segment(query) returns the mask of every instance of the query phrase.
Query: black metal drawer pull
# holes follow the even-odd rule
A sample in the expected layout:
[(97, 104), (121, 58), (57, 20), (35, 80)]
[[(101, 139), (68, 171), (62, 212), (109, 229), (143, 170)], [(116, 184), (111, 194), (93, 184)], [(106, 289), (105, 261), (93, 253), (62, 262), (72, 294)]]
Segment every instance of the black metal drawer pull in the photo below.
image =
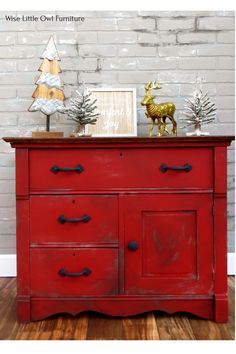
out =
[(68, 272), (65, 268), (61, 268), (58, 272), (59, 275), (63, 277), (67, 276), (70, 277), (76, 277), (85, 276), (89, 276), (92, 272), (89, 268), (85, 268), (80, 272)]
[(79, 174), (83, 172), (84, 171), (84, 167), (82, 165), (78, 165), (75, 167), (70, 168), (68, 167), (60, 167), (56, 165), (53, 165), (50, 170), (55, 174), (57, 174), (59, 172), (75, 172)]
[(172, 170), (181, 171), (190, 172), (192, 170), (192, 166), (190, 164), (186, 163), (185, 165), (181, 166), (169, 166), (165, 164), (163, 164), (160, 166), (160, 170), (164, 173), (168, 171), (168, 170)]
[(85, 214), (85, 215), (81, 216), (83, 217), (77, 218), (67, 218), (63, 215), (60, 215), (57, 220), (58, 220), (59, 223), (64, 224), (67, 222), (70, 223), (81, 223), (79, 222), (87, 223), (91, 220), (91, 216)]

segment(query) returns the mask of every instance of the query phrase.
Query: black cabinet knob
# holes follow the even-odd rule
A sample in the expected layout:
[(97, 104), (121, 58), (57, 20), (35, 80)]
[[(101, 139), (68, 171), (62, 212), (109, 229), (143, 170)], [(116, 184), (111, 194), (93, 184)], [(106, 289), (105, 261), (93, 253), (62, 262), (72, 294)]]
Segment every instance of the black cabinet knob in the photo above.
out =
[(132, 251), (136, 251), (138, 248), (138, 243), (135, 241), (130, 241), (128, 244), (128, 250)]

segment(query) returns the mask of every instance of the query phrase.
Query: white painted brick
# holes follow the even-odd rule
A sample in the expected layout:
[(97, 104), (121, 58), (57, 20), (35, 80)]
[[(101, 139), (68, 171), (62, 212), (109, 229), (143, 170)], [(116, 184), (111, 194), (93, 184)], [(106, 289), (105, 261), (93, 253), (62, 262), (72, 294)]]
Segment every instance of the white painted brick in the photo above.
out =
[(203, 77), (204, 77), (205, 81), (209, 83), (227, 83), (234, 82), (234, 71), (232, 70), (202, 70), (200, 71), (199, 69), (198, 74)]
[(141, 70), (160, 70), (164, 69), (165, 70), (170, 69), (174, 69), (177, 67), (177, 63), (176, 59), (170, 58), (161, 59), (159, 58), (154, 59), (152, 58), (140, 58), (138, 59), (137, 60), (137, 68)]
[[(145, 137), (149, 136), (150, 124), (149, 126), (148, 122), (145, 124), (138, 124), (137, 129), (138, 136), (147, 136)], [(155, 135), (155, 133), (153, 130), (153, 134)]]
[[(20, 86), (17, 87), (17, 97), (20, 99), (24, 98), (29, 99), (33, 98), (32, 97), (33, 92), (35, 91), (36, 87), (33, 83), (32, 85), (28, 85)], [(27, 111), (26, 113), (28, 113)]]
[(120, 46), (118, 48), (118, 56), (133, 57), (152, 57), (157, 55), (157, 51), (155, 47), (151, 47), (139, 45), (127, 44), (128, 45)]
[(20, 111), (24, 111), (28, 109), (31, 103), (31, 100), (19, 99), (0, 99), (0, 112), (9, 112)]
[(204, 45), (198, 46), (197, 53), (197, 55), (202, 56), (234, 56), (234, 52), (235, 50), (234, 45), (226, 44), (217, 44), (215, 43), (211, 45)]
[(232, 83), (225, 83), (221, 84), (220, 83), (216, 86), (217, 94), (219, 95), (223, 95), (221, 96), (229, 95), (227, 96), (233, 95), (234, 97), (235, 93), (235, 85)]
[(231, 231), (228, 231), (227, 235), (228, 243), (228, 252), (235, 252), (235, 230)]
[(233, 31), (229, 31), (223, 32), (224, 31), (217, 33), (217, 41), (220, 43), (235, 43), (235, 32)]
[(61, 45), (62, 44), (70, 44), (76, 45), (78, 42), (78, 34), (75, 32), (61, 32), (63, 33), (57, 32), (54, 36), (57, 47)]
[(0, 59), (0, 72), (15, 72), (16, 70), (16, 61), (14, 60), (4, 60)]
[[(5, 86), (3, 87), (0, 86), (0, 98), (3, 99), (8, 98), (12, 98), (16, 97), (16, 88), (13, 86), (7, 86), (3, 85)], [(10, 120), (9, 122), (4, 123), (7, 125), (11, 125), (13, 124), (10, 124)], [(12, 123), (14, 121), (12, 120), (11, 120)], [(0, 120), (0, 124), (1, 126), (1, 122)]]
[(120, 43), (118, 44), (127, 43), (136, 43), (137, 39), (137, 35), (135, 32), (127, 31), (119, 31), (121, 32), (115, 31), (117, 32), (98, 32), (98, 42), (101, 43), (107, 44), (114, 43)]
[(154, 73), (150, 71), (133, 71), (127, 74), (127, 72), (119, 72), (118, 75), (118, 82), (122, 84), (124, 83), (135, 84), (144, 84), (148, 82), (149, 80), (153, 80), (157, 79), (157, 75)]
[(209, 124), (205, 126), (204, 127), (205, 130), (210, 132), (213, 135), (232, 135), (232, 132), (234, 132), (234, 124), (230, 124), (231, 123), (227, 124), (220, 124), (220, 127), (219, 124)]
[[(40, 112), (25, 112), (23, 113), (18, 113), (19, 125), (20, 126), (25, 127), (29, 129), (31, 129), (32, 126), (39, 125), (45, 125), (46, 120), (45, 115)], [(51, 116), (51, 122), (52, 124), (55, 118), (55, 114)]]
[(154, 30), (155, 28), (155, 21), (154, 19), (134, 18), (132, 19), (118, 19), (118, 29), (123, 30)]
[[(198, 85), (188, 84), (182, 84), (180, 87), (180, 95), (183, 96), (192, 96), (197, 86)], [(215, 96), (217, 92), (217, 89), (215, 84), (202, 84), (202, 88), (204, 92), (207, 91), (210, 96)]]
[(78, 33), (77, 34), (77, 43), (78, 45), (83, 44), (97, 43), (97, 32), (80, 32)]
[(22, 45), (40, 45), (44, 44), (45, 46), (48, 42), (50, 37), (50, 34), (49, 33), (31, 32), (27, 32), (25, 33), (18, 33), (17, 39), (17, 43)]
[[(33, 72), (34, 71), (38, 71), (38, 69), (43, 61), (38, 58), (33, 58), (35, 59), (23, 59), (17, 60), (17, 70), (20, 71), (24, 71), (29, 72), (29, 71)], [(38, 73), (39, 75), (41, 74), (39, 73)]]
[(5, 255), (14, 254), (16, 253), (16, 244), (15, 231), (13, 234), (3, 235), (5, 234), (0, 235), (1, 253), (2, 254), (7, 254)]
[(195, 83), (196, 77), (195, 73), (190, 72), (186, 71), (182, 71), (178, 70), (179, 71), (172, 71), (174, 72), (168, 71), (162, 71), (158, 73), (158, 82), (161, 83), (178, 83), (176, 84), (183, 83)]
[(15, 220), (16, 218), (15, 212), (15, 208), (0, 208), (0, 220), (3, 221)]
[(14, 33), (10, 33), (4, 32), (6, 33), (0, 33), (0, 46), (7, 45), (11, 45), (15, 44), (15, 35)]
[(203, 58), (197, 57), (195, 58), (179, 58), (179, 68), (182, 69), (188, 70), (201, 69), (214, 69), (216, 66), (216, 62), (215, 58)]
[(227, 220), (227, 228), (228, 230), (233, 231), (235, 230), (235, 218), (231, 216), (229, 216)]
[[(117, 83), (117, 73), (115, 72), (94, 72), (90, 73), (86, 72), (82, 72), (80, 73), (79, 74), (79, 83), (81, 83), (84, 81), (87, 85), (87, 83), (96, 84), (104, 84), (109, 87), (112, 84)], [(127, 72), (125, 75), (127, 76)]]
[(0, 229), (2, 234), (9, 235), (14, 235), (16, 230), (16, 222), (14, 221), (0, 221)]
[(215, 34), (213, 33), (192, 32), (188, 32), (186, 33), (178, 33), (177, 36), (177, 42), (182, 43), (186, 43), (184, 44), (191, 43), (214, 43), (215, 41)]
[(78, 22), (77, 25), (78, 31), (86, 31), (90, 30), (94, 31), (96, 28), (96, 31), (112, 31), (117, 29), (117, 24), (115, 23), (118, 21), (114, 18), (108, 19), (110, 18), (86, 18), (84, 22)]
[(64, 58), (61, 64), (62, 71), (70, 71), (81, 70), (79, 71), (86, 70), (96, 70), (97, 68), (97, 59), (95, 58)]
[(15, 176), (15, 167), (0, 167), (0, 172), (1, 180), (14, 180)]
[(159, 30), (166, 30), (166, 31), (170, 30), (172, 31), (194, 29), (194, 25), (195, 21), (194, 18), (187, 18), (175, 19), (169, 18), (171, 19), (159, 19), (158, 22), (158, 26), (157, 26)]
[(235, 194), (233, 190), (229, 190), (228, 192), (227, 190), (227, 199), (228, 203), (234, 203), (235, 201)]
[(111, 57), (116, 56), (117, 52), (117, 50), (116, 46), (112, 45), (80, 45), (78, 49), (79, 51), (79, 56), (84, 57)]
[[(62, 45), (57, 46), (58, 52), (61, 59), (62, 61), (64, 57), (77, 57), (78, 55), (78, 53), (76, 45), (64, 45), (60, 44)], [(38, 51), (40, 58), (43, 51), (41, 50)]]
[(218, 58), (217, 63), (217, 69), (225, 69), (227, 70), (236, 68), (235, 67), (235, 58), (231, 57), (225, 57), (221, 58)]
[(9, 58), (25, 58), (23, 59), (31, 58), (35, 57), (35, 56), (37, 53), (36, 47), (32, 46), (3, 46), (5, 47), (1, 47), (0, 54), (0, 58), (6, 59)]
[(220, 109), (230, 109), (234, 110), (235, 106), (235, 100), (234, 96), (223, 96), (219, 97), (219, 96), (214, 99), (217, 108)]
[(223, 30), (230, 30), (234, 29), (234, 18), (230, 18), (224, 17), (226, 18), (218, 17), (206, 17), (204, 18), (199, 18), (197, 24), (197, 28), (201, 30), (218, 30), (216, 31)]
[(187, 57), (196, 56), (196, 50), (197, 52), (196, 46), (190, 45), (177, 45), (173, 46), (169, 45), (170, 46), (158, 47), (158, 52), (160, 57), (166, 57), (164, 56), (171, 57), (177, 57), (182, 56)]
[(235, 162), (235, 151), (233, 150), (227, 150), (227, 161), (230, 162)]
[(0, 193), (3, 194), (8, 194), (15, 193), (15, 182), (11, 180), (0, 180)]
[(227, 172), (228, 176), (235, 176), (235, 164), (233, 163), (228, 163)]
[(235, 213), (235, 203), (228, 203), (227, 206), (227, 216), (229, 217), (233, 217)]
[(61, 78), (64, 83), (64, 84), (68, 84), (72, 85), (77, 83), (78, 76), (78, 72), (74, 71), (65, 71), (67, 72), (63, 72), (62, 71)]
[[(0, 113), (0, 126), (4, 126), (3, 127), (10, 125), (16, 125), (17, 123), (17, 114), (15, 113), (9, 113), (9, 111), (6, 115), (6, 113)], [(3, 144), (7, 146), (4, 140)], [(0, 149), (2, 152), (2, 145)], [(13, 89), (15, 90), (14, 86)]]
[(114, 58), (104, 58), (106, 59), (101, 59), (101, 69), (104, 70), (135, 70), (137, 66), (137, 59), (133, 58), (118, 58), (120, 59)]
[[(227, 180), (227, 186), (228, 190), (234, 190), (235, 186), (235, 177), (231, 176), (229, 176)], [(234, 211), (232, 207), (232, 204), (230, 204), (228, 209), (228, 213), (231, 215), (234, 215)]]
[(16, 199), (14, 194), (0, 194), (0, 207), (14, 207), (16, 203)]
[(170, 33), (138, 33), (138, 42), (141, 43), (150, 45), (154, 45), (159, 44), (157, 45), (164, 44), (171, 44), (176, 43), (176, 34)]

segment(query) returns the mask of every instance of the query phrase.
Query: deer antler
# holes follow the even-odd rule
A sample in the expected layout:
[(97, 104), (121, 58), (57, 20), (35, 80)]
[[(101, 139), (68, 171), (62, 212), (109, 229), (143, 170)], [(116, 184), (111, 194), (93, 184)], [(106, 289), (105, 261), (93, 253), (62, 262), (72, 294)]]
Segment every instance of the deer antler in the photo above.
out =
[(144, 87), (146, 92), (149, 92), (151, 88), (152, 83), (150, 80)]
[(156, 81), (156, 79), (152, 84), (152, 81), (150, 81), (144, 86), (145, 90), (149, 95), (151, 93), (149, 92), (153, 89), (158, 90), (156, 89), (161, 89), (161, 88)]
[(152, 89), (161, 89), (161, 88), (158, 84), (156, 80), (153, 82), (153, 84), (151, 88)]

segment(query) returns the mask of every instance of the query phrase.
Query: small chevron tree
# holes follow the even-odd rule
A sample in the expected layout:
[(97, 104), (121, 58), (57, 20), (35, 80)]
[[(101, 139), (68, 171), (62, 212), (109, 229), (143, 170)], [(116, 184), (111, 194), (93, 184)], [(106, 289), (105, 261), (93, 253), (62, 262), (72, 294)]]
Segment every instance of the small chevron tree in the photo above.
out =
[(56, 112), (65, 113), (65, 108), (64, 103), (65, 97), (63, 91), (63, 85), (59, 75), (61, 73), (61, 69), (58, 62), (60, 60), (53, 37), (51, 36), (47, 45), (47, 46), (42, 55), (43, 62), (38, 70), (42, 72), (39, 78), (36, 83), (37, 86), (32, 96), (35, 99), (29, 108), (29, 111), (40, 111), (46, 115), (47, 119), (46, 127), (46, 131), (50, 132), (50, 115)]

